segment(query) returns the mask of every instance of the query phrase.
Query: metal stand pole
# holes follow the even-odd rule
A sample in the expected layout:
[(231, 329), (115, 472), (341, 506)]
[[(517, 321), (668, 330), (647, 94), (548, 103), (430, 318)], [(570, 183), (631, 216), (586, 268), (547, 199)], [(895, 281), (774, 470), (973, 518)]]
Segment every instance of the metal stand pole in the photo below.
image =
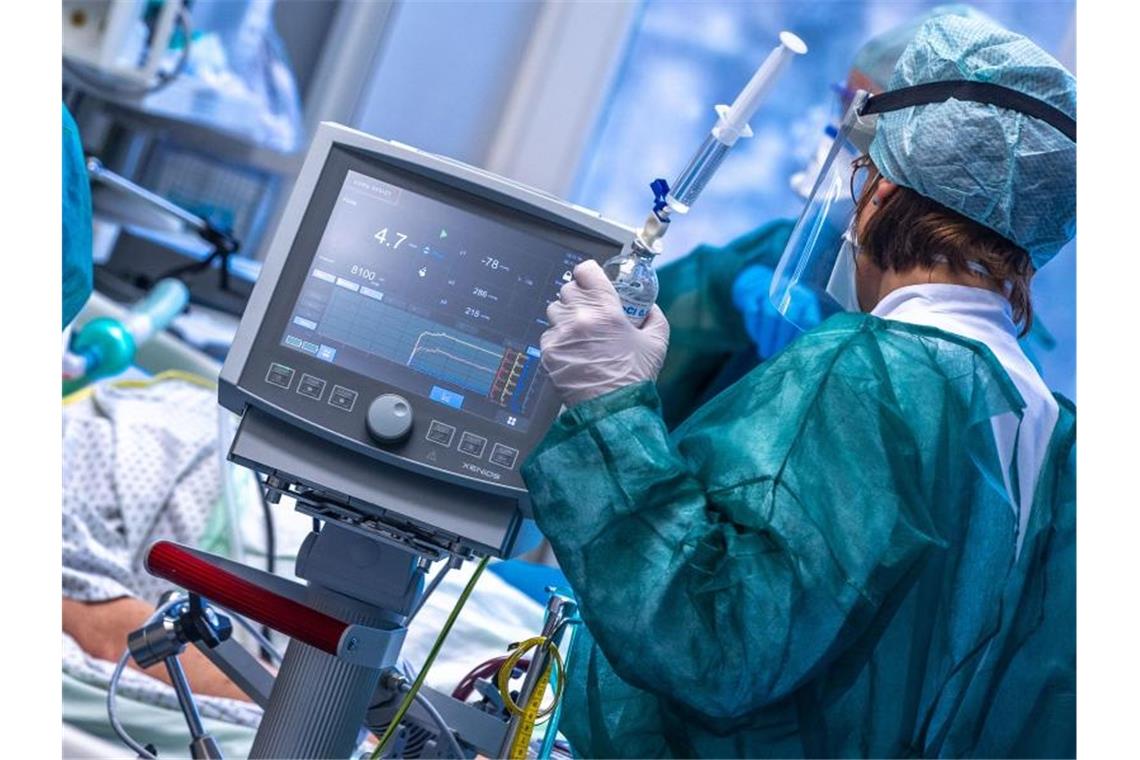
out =
[(214, 738), (205, 731), (194, 698), (182, 667), (175, 654), (163, 660), (177, 695), (191, 735), (190, 754), (196, 760), (219, 760), (223, 757)]
[(353, 665), (295, 639), (290, 642), (250, 753), (251, 758), (305, 758), (348, 757), (356, 747), (358, 736), (382, 669), (395, 665), (403, 632), (403, 623), (422, 590), (422, 573), (417, 571), (418, 557), (410, 552), (328, 524), (320, 533), (309, 534), (298, 558), (297, 574), (309, 581), (307, 604), (339, 619), (399, 633), (394, 644), (373, 666)]

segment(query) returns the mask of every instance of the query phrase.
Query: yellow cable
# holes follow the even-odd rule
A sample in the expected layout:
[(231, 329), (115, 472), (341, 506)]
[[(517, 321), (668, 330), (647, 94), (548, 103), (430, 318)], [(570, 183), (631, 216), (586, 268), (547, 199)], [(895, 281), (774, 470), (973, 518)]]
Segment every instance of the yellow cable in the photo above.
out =
[[(528, 747), (536, 724), (550, 715), (561, 701), (565, 680), (560, 650), (548, 639), (539, 635), (520, 643), (499, 669), (497, 676), (497, 685), (505, 706), (509, 712), (522, 717), (522, 722), (507, 752), (508, 760), (526, 760)], [(543, 647), (552, 655), (537, 682), (534, 690), (526, 705), (520, 707), (511, 696), (509, 690), (510, 674), (524, 654), (539, 647)], [(544, 709), (539, 709), (553, 670), (557, 666), (558, 677), (553, 698), (550, 705)]]
[(371, 756), (370, 760), (377, 760), (392, 737), (411, 705), (456, 619), (488, 562), (489, 556), (484, 556), (461, 594), (439, 634), (422, 668), (401, 703)]
[[(511, 697), (509, 691), (509, 682), (510, 674), (524, 655), (533, 648), (544, 645), (552, 655), (554, 662), (558, 668), (559, 679), (556, 685), (555, 697), (550, 706), (539, 713), (538, 718), (545, 718), (551, 713), (561, 697), (564, 680), (562, 662), (560, 651), (547, 639), (541, 636), (537, 636), (526, 640), (517, 645), (514, 651), (504, 662), (498, 672), (497, 684), (500, 694), (508, 711), (518, 715), (524, 714), (525, 708), (518, 705)], [(536, 693), (543, 694), (545, 689), (536, 689)], [(544, 678), (540, 679), (540, 683), (550, 675), (544, 673)]]
[[(195, 374), (179, 370), (167, 370), (149, 378), (112, 380), (107, 383), (112, 387), (117, 388), (134, 389), (150, 387), (166, 381), (178, 380), (212, 390), (217, 388), (216, 382)], [(91, 383), (68, 394), (63, 397), (63, 404), (67, 406), (87, 398), (95, 391), (95, 384)]]

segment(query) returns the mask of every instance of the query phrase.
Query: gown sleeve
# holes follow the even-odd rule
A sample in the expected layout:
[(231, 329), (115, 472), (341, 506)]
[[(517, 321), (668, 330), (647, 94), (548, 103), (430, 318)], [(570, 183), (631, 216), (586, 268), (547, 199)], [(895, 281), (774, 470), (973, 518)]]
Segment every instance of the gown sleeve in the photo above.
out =
[(616, 673), (634, 686), (677, 702), (713, 722), (745, 715), (786, 696), (853, 643), (896, 586), (904, 584), (926, 551), (940, 543), (929, 513), (923, 459), (910, 425), (873, 355), (793, 346), (708, 403), (671, 436), (664, 425), (655, 386), (647, 382), (614, 391), (566, 411), (522, 470), (533, 499), (535, 516), (579, 600), (583, 620)]

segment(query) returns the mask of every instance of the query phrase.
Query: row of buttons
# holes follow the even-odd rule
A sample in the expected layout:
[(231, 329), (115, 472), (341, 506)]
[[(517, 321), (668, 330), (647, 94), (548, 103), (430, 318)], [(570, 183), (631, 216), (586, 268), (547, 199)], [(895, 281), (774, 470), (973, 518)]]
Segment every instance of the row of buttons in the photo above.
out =
[[(320, 401), (327, 385), (325, 380), (303, 372), (296, 388), (298, 394)], [(443, 447), (450, 447), (456, 431), (455, 427), (433, 419), (426, 434), (426, 439)], [(464, 430), (457, 447), (459, 451), (475, 458), (482, 458), (488, 439)], [(517, 461), (518, 449), (495, 442), (488, 458), (490, 462), (506, 469), (512, 469)], [(266, 382), (288, 390), (292, 385), (296, 370), (279, 363), (272, 363), (266, 376)], [(353, 409), (358, 396), (357, 392), (339, 385), (334, 385), (328, 400), (329, 404), (345, 411)]]
[[(450, 447), (456, 431), (455, 427), (436, 420), (432, 420), (426, 435), (427, 440), (445, 447)], [(460, 452), (476, 458), (481, 458), (486, 447), (487, 439), (465, 430), (461, 436), (457, 447)], [(508, 469), (514, 468), (518, 455), (518, 450), (500, 443), (494, 443), (489, 457), (489, 461), (501, 467)]]
[[(297, 386), (297, 393), (318, 401), (322, 399), (327, 384), (325, 380), (307, 373), (303, 373)], [(347, 412), (352, 411), (358, 396), (357, 392), (339, 385), (334, 385), (328, 399), (330, 405)], [(294, 369), (279, 363), (272, 363), (266, 376), (266, 382), (288, 390), (291, 386), (295, 373)]]

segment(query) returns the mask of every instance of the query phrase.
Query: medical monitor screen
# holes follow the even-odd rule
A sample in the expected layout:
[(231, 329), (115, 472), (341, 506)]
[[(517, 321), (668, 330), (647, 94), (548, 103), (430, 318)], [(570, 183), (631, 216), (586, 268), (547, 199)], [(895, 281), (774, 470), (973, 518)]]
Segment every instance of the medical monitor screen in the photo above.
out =
[(576, 264), (598, 253), (572, 247), (542, 231), (450, 203), (442, 196), (430, 197), (364, 171), (348, 169), (280, 340), (286, 347), (347, 370), (391, 384), (443, 406), (459, 409), (521, 432), (527, 429), (548, 383), (540, 368), (539, 336), (547, 326), (545, 310)]

